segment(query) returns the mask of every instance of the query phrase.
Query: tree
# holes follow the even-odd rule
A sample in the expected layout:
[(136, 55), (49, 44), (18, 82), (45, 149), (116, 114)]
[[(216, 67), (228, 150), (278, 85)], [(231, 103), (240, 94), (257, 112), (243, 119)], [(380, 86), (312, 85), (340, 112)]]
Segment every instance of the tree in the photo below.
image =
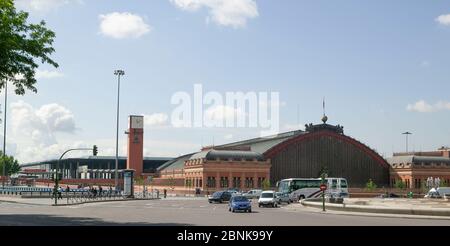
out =
[(15, 87), (15, 93), (19, 95), (25, 94), (25, 89), (37, 92), (35, 85), (36, 81), (35, 76), (35, 70), (39, 67), (35, 60), (40, 60), (41, 63), (46, 63), (58, 68), (57, 63), (49, 57), (55, 51), (52, 46), (55, 36), (54, 32), (46, 28), (46, 23), (43, 21), (37, 24), (28, 24), (27, 21), (29, 14), (23, 11), (17, 11), (12, 0), (0, 0), (0, 89), (4, 88), (6, 81), (12, 81)]
[(376, 189), (377, 187), (377, 185), (372, 181), (374, 180), (370, 179), (369, 180), (366, 184), (366, 188), (368, 191), (372, 191)]
[(398, 180), (395, 185), (396, 188), (401, 189), (406, 189), (406, 185), (404, 181), (402, 180)]
[(175, 186), (175, 180), (173, 176), (170, 176), (168, 179), (168, 184), (172, 191), (174, 190)]
[(5, 169), (7, 176), (18, 173), (20, 171), (20, 167), (18, 162), (13, 156), (9, 156), (7, 155), (3, 156), (3, 154), (0, 150), (0, 172), (3, 172), (3, 167), (6, 163)]
[(136, 177), (135, 180), (136, 185), (143, 185), (144, 183), (144, 178), (142, 177)]
[(265, 190), (268, 190), (269, 189), (271, 185), (269, 180), (268, 179), (264, 179), (261, 185), (263, 186), (261, 187)]

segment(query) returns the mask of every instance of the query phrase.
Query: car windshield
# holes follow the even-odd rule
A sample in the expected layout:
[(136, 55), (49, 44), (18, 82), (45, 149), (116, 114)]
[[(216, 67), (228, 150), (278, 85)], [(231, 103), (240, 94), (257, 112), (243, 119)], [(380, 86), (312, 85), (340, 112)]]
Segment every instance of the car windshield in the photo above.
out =
[(273, 198), (274, 197), (274, 193), (262, 193), (261, 196), (261, 198)]
[(238, 202), (244, 202), (249, 200), (245, 197), (241, 196), (236, 196), (238, 197), (234, 197), (233, 201)]
[(213, 195), (213, 197), (220, 197), (222, 194), (222, 192), (215, 192)]

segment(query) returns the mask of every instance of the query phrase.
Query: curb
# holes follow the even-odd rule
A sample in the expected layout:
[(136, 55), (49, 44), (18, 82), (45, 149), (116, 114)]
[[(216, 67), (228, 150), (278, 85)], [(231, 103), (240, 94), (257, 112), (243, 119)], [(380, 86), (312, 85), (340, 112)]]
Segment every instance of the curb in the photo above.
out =
[(158, 200), (162, 198), (139, 198), (135, 199), (130, 199), (112, 200), (108, 200), (90, 201), (78, 203), (63, 204), (59, 204), (55, 205), (56, 204), (51, 204), (48, 206), (57, 206), (55, 207), (64, 206), (73, 206), (85, 204), (94, 203), (98, 203), (115, 202), (131, 201), (152, 200)]
[[(332, 210), (350, 212), (370, 213), (383, 214), (411, 215), (439, 216), (450, 217), (450, 209), (433, 208), (432, 210), (428, 209), (420, 209), (398, 208), (391, 208), (372, 206), (372, 207), (356, 205), (336, 204), (331, 204), (329, 203), (325, 205), (327, 209)], [(307, 206), (317, 208), (322, 208), (322, 204), (320, 203), (308, 201), (303, 201), (300, 203), (304, 206)]]
[(130, 201), (149, 200), (159, 200), (162, 198), (150, 198), (146, 199), (142, 198), (137, 198), (139, 199), (130, 199), (112, 200), (108, 200), (90, 201), (78, 203), (74, 203), (66, 204), (68, 203), (63, 204), (59, 204), (55, 205), (53, 202), (53, 199), (49, 204), (45, 204), (31, 203), (18, 201), (2, 200), (0, 198), (0, 203), (3, 202), (7, 203), (22, 204), (26, 205), (43, 206), (52, 206), (57, 207), (62, 206), (60, 207), (67, 206), (73, 206), (85, 204), (94, 203), (111, 202), (126, 201)]

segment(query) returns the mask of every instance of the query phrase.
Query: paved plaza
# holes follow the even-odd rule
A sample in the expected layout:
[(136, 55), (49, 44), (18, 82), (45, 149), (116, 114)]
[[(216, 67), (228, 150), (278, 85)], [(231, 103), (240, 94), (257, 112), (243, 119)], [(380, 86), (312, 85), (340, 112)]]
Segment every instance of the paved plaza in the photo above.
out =
[(82, 225), (141, 225), (145, 226), (172, 225), (221, 226), (321, 226), (327, 225), (336, 226), (406, 226), (433, 225), (440, 226), (445, 225), (450, 226), (450, 219), (412, 218), (407, 218), (392, 216), (374, 216), (362, 214), (348, 214), (336, 213), (331, 211), (323, 213), (316, 209), (302, 207), (298, 204), (284, 205), (278, 208), (259, 208), (254, 200), (253, 213), (232, 213), (227, 210), (227, 204), (209, 204), (206, 198), (170, 198), (157, 200), (123, 201), (95, 203), (80, 205), (54, 207), (42, 203), (28, 204), (0, 201), (0, 226), (21, 226), (40, 225), (44, 226), (71, 225), (77, 226)]

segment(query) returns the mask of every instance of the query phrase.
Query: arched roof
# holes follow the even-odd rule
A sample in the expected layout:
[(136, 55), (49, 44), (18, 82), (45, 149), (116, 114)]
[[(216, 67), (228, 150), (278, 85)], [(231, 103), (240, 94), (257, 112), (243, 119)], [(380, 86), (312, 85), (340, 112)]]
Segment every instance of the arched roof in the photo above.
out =
[(201, 159), (214, 160), (219, 159), (223, 160), (234, 159), (248, 159), (252, 160), (255, 159), (259, 161), (263, 161), (264, 159), (263, 155), (262, 154), (251, 151), (226, 150), (221, 150), (209, 149), (211, 150), (207, 150), (199, 152), (191, 156), (190, 159)]
[(352, 145), (359, 149), (369, 156), (383, 167), (388, 168), (390, 166), (387, 161), (376, 152), (364, 144), (348, 136), (331, 131), (327, 130), (322, 130), (314, 132), (303, 134), (287, 140), (271, 148), (264, 153), (264, 157), (267, 159), (270, 159), (280, 152), (297, 143), (305, 141), (309, 141), (323, 137), (331, 137), (347, 143)]

